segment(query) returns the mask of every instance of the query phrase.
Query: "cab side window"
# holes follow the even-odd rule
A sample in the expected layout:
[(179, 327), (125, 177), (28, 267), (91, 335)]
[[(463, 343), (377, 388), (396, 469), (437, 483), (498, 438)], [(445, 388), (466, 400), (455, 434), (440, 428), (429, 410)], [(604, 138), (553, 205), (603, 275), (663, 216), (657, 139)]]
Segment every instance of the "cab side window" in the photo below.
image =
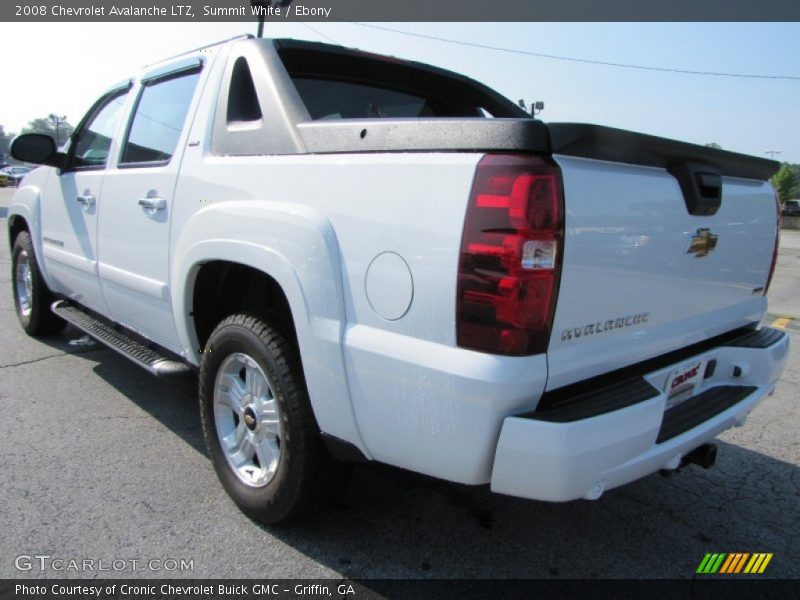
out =
[(122, 153), (121, 165), (135, 166), (150, 163), (162, 164), (168, 162), (174, 154), (199, 77), (199, 72), (145, 83), (135, 110)]
[(105, 103), (101, 102), (85, 125), (80, 130), (72, 146), (71, 157), (72, 166), (77, 169), (96, 168), (101, 168), (105, 166), (107, 161), (111, 144), (122, 112), (122, 108), (127, 95), (127, 89), (125, 91), (110, 95)]

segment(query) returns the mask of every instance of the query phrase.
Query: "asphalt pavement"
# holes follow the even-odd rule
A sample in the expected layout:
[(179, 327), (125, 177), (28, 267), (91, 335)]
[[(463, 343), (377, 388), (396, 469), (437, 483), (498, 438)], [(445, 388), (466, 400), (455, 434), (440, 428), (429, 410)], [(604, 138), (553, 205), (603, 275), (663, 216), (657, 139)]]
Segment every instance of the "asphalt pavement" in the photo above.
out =
[[(657, 475), (606, 493), (599, 501), (550, 504), (493, 495), (487, 488), (456, 485), (386, 467), (358, 466), (347, 489), (326, 509), (292, 528), (269, 528), (251, 522), (238, 511), (219, 486), (203, 446), (194, 383), (168, 384), (154, 378), (120, 356), (96, 344), (87, 345), (73, 328), (45, 340), (27, 338), (17, 324), (11, 292), (9, 255), (4, 216), (9, 191), (0, 189), (0, 407), (0, 578), (34, 577), (312, 577), (389, 578), (691, 577), (706, 552), (774, 552), (764, 577), (800, 577), (800, 446), (797, 442), (800, 425), (800, 336), (791, 319), (780, 321), (793, 338), (794, 349), (778, 390), (753, 412), (746, 426), (720, 435), (718, 465), (708, 471), (692, 466), (667, 479)], [(800, 233), (782, 237), (789, 249), (782, 255), (772, 292), (781, 298), (775, 317), (798, 313), (791, 301), (800, 297)], [(77, 560), (96, 560), (90, 571), (54, 570), (52, 559)], [(117, 560), (128, 565), (120, 572), (96, 570)]]
[(768, 295), (770, 313), (776, 316), (788, 317), (792, 320), (795, 327), (800, 326), (800, 230), (785, 230), (781, 230), (779, 257), (776, 267), (776, 271)]

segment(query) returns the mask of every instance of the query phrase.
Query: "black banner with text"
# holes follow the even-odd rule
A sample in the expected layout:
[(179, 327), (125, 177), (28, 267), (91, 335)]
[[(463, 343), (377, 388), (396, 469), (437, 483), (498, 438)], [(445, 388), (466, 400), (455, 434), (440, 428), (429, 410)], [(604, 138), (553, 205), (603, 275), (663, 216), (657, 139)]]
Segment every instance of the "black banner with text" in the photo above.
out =
[(723, 597), (730, 599), (793, 597), (798, 581), (748, 578), (719, 578), (710, 577), (681, 580), (632, 580), (616, 579), (594, 580), (508, 580), (376, 579), (372, 580), (326, 579), (193, 580), (120, 579), (0, 580), (0, 600), (80, 600), (87, 599), (106, 600), (117, 599), (140, 600), (224, 600), (269, 599), (338, 600), (409, 599), (465, 600), (497, 598), (510, 599), (524, 598), (551, 599), (599, 597), (664, 599), (675, 600), (686, 598), (701, 600)]
[(0, 21), (55, 22), (83, 21), (136, 22), (159, 21), (191, 22), (228, 21), (249, 21), (261, 16), (267, 21), (289, 20), (318, 21), (414, 22), (456, 22), (565, 21), (578, 22), (601, 21), (664, 21), (675, 22), (698, 21), (800, 21), (800, 3), (795, 0), (773, 0), (766, 2), (755, 2), (751, 0), (583, 0), (494, 0), (490, 2), (483, 0), (326, 0), (234, 0), (36, 0), (6, 0), (0, 4)]

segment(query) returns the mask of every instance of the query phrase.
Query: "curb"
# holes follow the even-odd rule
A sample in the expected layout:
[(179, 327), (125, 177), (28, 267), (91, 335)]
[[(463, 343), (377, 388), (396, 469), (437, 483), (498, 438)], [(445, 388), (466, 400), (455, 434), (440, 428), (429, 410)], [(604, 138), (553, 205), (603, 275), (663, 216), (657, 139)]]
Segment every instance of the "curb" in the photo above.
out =
[(778, 314), (766, 314), (764, 321), (772, 327), (785, 330), (787, 329), (800, 330), (800, 318), (792, 315)]

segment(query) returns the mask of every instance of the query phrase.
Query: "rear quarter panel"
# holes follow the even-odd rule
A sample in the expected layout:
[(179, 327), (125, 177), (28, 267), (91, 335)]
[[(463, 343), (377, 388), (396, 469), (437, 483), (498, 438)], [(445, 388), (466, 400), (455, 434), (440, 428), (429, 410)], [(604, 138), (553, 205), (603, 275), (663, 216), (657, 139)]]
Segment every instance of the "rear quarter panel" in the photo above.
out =
[[(533, 404), (543, 388), (546, 373), (544, 356), (507, 359), (455, 348), (455, 289), (463, 220), (479, 153), (430, 153), (221, 157), (205, 155), (199, 147), (189, 147), (184, 158), (184, 174), (177, 187), (173, 220), (173, 290), (178, 289), (195, 266), (215, 256), (192, 251), (194, 245), (216, 243), (221, 259), (247, 255), (248, 263), (284, 282), (295, 316), (304, 369), (319, 428), (356, 445), (372, 458), (421, 472), (472, 484), (489, 480), (493, 450), (504, 417)], [(374, 309), (367, 295), (367, 273), (374, 258), (389, 251), (403, 258), (412, 276), (412, 295), (407, 313), (390, 321)], [(177, 320), (186, 322), (187, 297), (173, 294)], [(186, 354), (192, 361), (200, 361), (185, 323)], [(330, 282), (338, 282), (340, 293), (330, 291)], [(395, 283), (389, 278), (381, 283), (391, 290)], [(249, 247), (245, 253), (234, 249), (244, 243)], [(330, 229), (316, 238), (312, 232)]]

